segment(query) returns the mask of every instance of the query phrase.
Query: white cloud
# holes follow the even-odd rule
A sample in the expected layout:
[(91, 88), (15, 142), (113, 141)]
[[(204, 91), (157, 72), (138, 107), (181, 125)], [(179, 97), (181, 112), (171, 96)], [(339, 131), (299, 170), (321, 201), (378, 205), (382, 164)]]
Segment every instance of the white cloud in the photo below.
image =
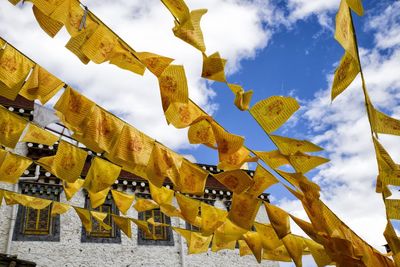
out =
[[(188, 147), (186, 131), (167, 126), (162, 112), (157, 79), (148, 72), (142, 77), (108, 64), (96, 65), (90, 62), (86, 67), (64, 47), (69, 37), (64, 29), (53, 40), (40, 29), (33, 16), (30, 3), (26, 3), (22, 8), (14, 6), (3, 0), (0, 4), (0, 35), (47, 69), (107, 109), (120, 116), (139, 129), (174, 149)], [(137, 51), (150, 51), (177, 59), (174, 64), (184, 64), (188, 80), (190, 97), (209, 112), (213, 112), (218, 106), (212, 101), (214, 94), (204, 79), (200, 79), (202, 59), (201, 53), (174, 36), (172, 32), (173, 18), (159, 0), (141, 1), (137, 0), (127, 1), (85, 1), (90, 9)], [(218, 50), (229, 62), (228, 68), (231, 74), (240, 68), (240, 61), (246, 58), (253, 58), (258, 50), (264, 48), (271, 38), (272, 30), (266, 25), (271, 18), (266, 14), (272, 14), (272, 5), (265, 1), (226, 1), (219, 0), (195, 1), (186, 1), (191, 9), (208, 7), (209, 11), (201, 20), (208, 54)]]
[(326, 13), (328, 12), (335, 11), (339, 5), (340, 1), (338, 0), (311, 1), (307, 0), (287, 0), (287, 5), (289, 10), (289, 14), (288, 18), (291, 22), (295, 22), (298, 20), (302, 20), (306, 19), (312, 15), (316, 15), (319, 21), (322, 26), (327, 26), (331, 23), (327, 19)]

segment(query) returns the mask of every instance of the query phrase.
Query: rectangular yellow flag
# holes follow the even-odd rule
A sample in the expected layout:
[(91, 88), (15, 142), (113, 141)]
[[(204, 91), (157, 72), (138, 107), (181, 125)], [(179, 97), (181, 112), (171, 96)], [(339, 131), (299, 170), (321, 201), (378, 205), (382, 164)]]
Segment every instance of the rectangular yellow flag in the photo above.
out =
[(0, 106), (0, 144), (6, 147), (12, 148), (16, 148), (15, 147), (26, 126), (27, 122), (21, 117), (17, 115), (12, 113), (2, 106)]
[(98, 157), (95, 157), (92, 161), (83, 186), (92, 193), (96, 193), (104, 190), (110, 187), (118, 179), (121, 169), (122, 168), (110, 162), (105, 160)]
[(43, 129), (31, 123), (29, 123), (28, 129), (26, 133), (21, 140), (21, 142), (29, 142), (41, 144), (49, 146), (52, 146), (58, 139), (58, 137)]
[(116, 190), (111, 190), (113, 198), (114, 201), (119, 211), (126, 215), (127, 212), (131, 206), (135, 198), (135, 196), (120, 192)]
[(240, 194), (234, 193), (232, 200), (231, 208), (229, 212), (228, 217), (232, 222), (244, 229), (250, 230), (253, 225), (255, 219), (259, 209), (261, 202), (258, 198), (253, 198), (245, 193)]
[(181, 213), (185, 220), (190, 223), (193, 224), (195, 221), (200, 209), (200, 201), (191, 198), (179, 193), (176, 193), (176, 199), (181, 210)]
[(165, 187), (158, 187), (154, 185), (151, 183), (149, 183), (149, 185), (151, 196), (154, 201), (160, 205), (163, 204), (171, 204), (172, 200), (174, 196), (174, 191)]
[(128, 70), (139, 75), (143, 75), (145, 71), (145, 67), (141, 61), (140, 62), (137, 55), (138, 54), (133, 51), (132, 51), (118, 40), (110, 56), (110, 60), (109, 63), (117, 66), (123, 69)]
[[(34, 16), (35, 16), (36, 20), (41, 28), (51, 37), (53, 37), (61, 30), (64, 25), (60, 22), (51, 18), (50, 16), (38, 8), (35, 4), (32, 8)], [(48, 2), (44, 0), (42, 1), (39, 2)]]
[(94, 32), (86, 41), (82, 46), (81, 50), (85, 55), (88, 58), (94, 62), (94, 63), (99, 64), (109, 60), (112, 54), (113, 50), (117, 43), (117, 36), (113, 33), (104, 25), (100, 24)]
[(200, 233), (195, 232), (191, 232), (190, 237), (189, 248), (188, 253), (191, 254), (198, 254), (207, 252), (209, 248), (213, 235), (205, 236)]
[(183, 193), (199, 195), (203, 195), (207, 179), (209, 174), (204, 170), (195, 164), (192, 163), (185, 159), (184, 159), (179, 170), (179, 177), (177, 189), (178, 190)]
[(139, 52), (135, 54), (146, 67), (149, 70), (157, 77), (160, 77), (161, 75), (164, 71), (174, 60), (174, 59), (158, 55), (153, 53), (147, 52)]
[(253, 178), (254, 183), (246, 192), (250, 197), (256, 198), (263, 193), (266, 189), (275, 184), (279, 182), (275, 176), (274, 176), (268, 171), (265, 168), (258, 164)]
[(220, 226), (225, 222), (227, 216), (227, 212), (223, 210), (207, 204), (202, 202), (201, 203), (201, 232), (208, 235), (211, 234)]
[(22, 175), (25, 170), (32, 164), (32, 160), (29, 159), (24, 157), (13, 154), (7, 151), (5, 155), (4, 156), (4, 152), (0, 154), (3, 154), (0, 159), (0, 181), (13, 184), (17, 183), (19, 179)]
[(184, 103), (188, 103), (188, 88), (186, 76), (183, 66), (179, 65), (169, 65), (164, 71), (158, 79), (160, 89), (162, 104), (164, 112), (168, 109), (169, 105), (174, 102)]
[(191, 101), (185, 103), (175, 102), (171, 103), (165, 113), (166, 118), (168, 123), (172, 124), (176, 128), (185, 128), (190, 125), (200, 117), (206, 115), (198, 106)]
[(342, 46), (352, 57), (358, 61), (358, 56), (357, 49), (355, 41), (353, 26), (350, 10), (346, 0), (341, 0), (339, 10), (336, 16), (336, 25), (335, 38)]
[(276, 234), (273, 228), (270, 224), (263, 224), (255, 222), (254, 224), (256, 231), (260, 234), (262, 243), (264, 250), (271, 251), (277, 248), (283, 244)]
[(207, 119), (202, 119), (197, 122), (193, 123), (189, 128), (188, 133), (188, 138), (190, 143), (193, 144), (203, 144), (213, 148), (217, 147), (216, 146), (216, 141), (211, 124)]
[(216, 178), (216, 179), (230, 190), (235, 193), (239, 194), (243, 192), (253, 185), (254, 183), (253, 179), (244, 171), (239, 169), (240, 170), (237, 170), (227, 171), (212, 175)]
[(202, 77), (211, 80), (222, 82), (226, 82), (225, 71), (225, 67), (227, 60), (220, 57), (219, 51), (209, 56), (203, 54), (203, 62)]

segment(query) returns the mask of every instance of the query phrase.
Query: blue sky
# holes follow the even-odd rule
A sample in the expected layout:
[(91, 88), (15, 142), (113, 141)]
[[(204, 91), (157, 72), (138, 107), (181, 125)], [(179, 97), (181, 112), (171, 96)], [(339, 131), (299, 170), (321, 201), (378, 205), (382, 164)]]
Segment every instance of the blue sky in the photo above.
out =
[[(334, 70), (344, 51), (333, 38), (334, 18), (340, 0), (187, 0), (190, 9), (203, 8), (210, 9), (201, 21), (208, 53), (219, 51), (228, 61), (229, 82), (241, 84), (246, 90), (254, 90), (253, 103), (273, 95), (290, 95), (297, 98), (303, 107), (285, 126), (276, 133), (296, 138), (306, 138), (326, 148), (323, 154), (330, 158), (331, 162), (314, 171), (310, 177), (322, 187), (324, 201), (358, 234), (380, 250), (385, 242), (382, 234), (385, 224), (384, 209), (380, 196), (373, 191), (377, 170), (363, 105), (359, 77), (348, 90), (331, 103), (328, 95)], [(16, 8), (4, 0), (0, 4), (0, 35), (50, 71), (107, 109), (123, 117), (126, 121), (172, 148), (199, 162), (211, 164), (217, 164), (217, 151), (188, 144), (185, 130), (178, 130), (166, 125), (162, 112), (157, 80), (148, 73), (140, 77), (106, 64), (98, 65), (91, 63), (85, 66), (63, 47), (69, 38), (64, 29), (53, 39), (44, 34), (33, 18), (30, 2)], [(188, 78), (191, 98), (208, 111), (229, 131), (246, 137), (246, 145), (255, 150), (270, 150), (274, 149), (264, 133), (247, 112), (240, 112), (233, 104), (233, 95), (226, 86), (201, 79), (201, 53), (173, 36), (171, 29), (173, 25), (172, 17), (159, 0), (99, 1), (84, 1), (90, 9), (134, 48), (139, 51), (149, 51), (174, 58), (176, 64), (183, 64)], [(365, 17), (354, 16), (368, 88), (377, 107), (396, 117), (400, 117), (400, 27), (399, 14), (400, 2), (391, 0), (379, 1), (364, 1)], [(278, 186), (270, 188), (273, 202), (296, 215), (306, 218), (299, 203)], [(396, 161), (400, 163), (399, 139), (384, 136), (381, 140)]]

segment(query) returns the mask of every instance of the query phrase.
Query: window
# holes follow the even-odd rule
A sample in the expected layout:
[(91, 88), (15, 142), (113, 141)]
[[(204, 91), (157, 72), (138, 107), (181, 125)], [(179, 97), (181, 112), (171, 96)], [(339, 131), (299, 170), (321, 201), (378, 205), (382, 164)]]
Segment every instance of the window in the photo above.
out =
[[(27, 207), (19, 205), (13, 236), (14, 241), (60, 241), (60, 219), (59, 215), (52, 217), (51, 214), (51, 205), (41, 210), (37, 210)], [(32, 196), (42, 198), (58, 201), (61, 188), (57, 185), (53, 185), (50, 187), (38, 184), (26, 183), (21, 183), (22, 193)]]
[[(109, 194), (106, 199), (105, 203), (99, 207), (91, 210), (101, 212), (109, 214), (106, 217), (103, 222), (112, 227), (108, 230), (101, 226), (96, 219), (92, 218), (92, 232), (87, 233), (84, 227), (82, 227), (82, 233), (81, 242), (104, 243), (121, 243), (121, 235), (120, 231), (114, 222), (113, 222), (111, 214), (119, 214), (119, 212), (115, 205), (113, 200), (111, 194)], [(85, 208), (91, 209), (90, 202), (88, 195), (86, 193), (85, 204)]]

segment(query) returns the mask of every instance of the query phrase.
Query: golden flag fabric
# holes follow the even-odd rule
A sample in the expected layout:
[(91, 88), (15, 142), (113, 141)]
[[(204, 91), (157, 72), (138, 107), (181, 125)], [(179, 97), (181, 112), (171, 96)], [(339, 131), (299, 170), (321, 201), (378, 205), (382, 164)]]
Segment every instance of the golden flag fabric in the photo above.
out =
[(271, 251), (277, 248), (282, 245), (283, 245), (282, 241), (279, 239), (271, 225), (267, 224), (263, 224), (255, 222), (254, 225), (256, 230), (260, 235), (262, 243), (264, 250)]
[(169, 227), (170, 225), (168, 224), (157, 222), (154, 220), (154, 217), (150, 217), (152, 218), (147, 219), (147, 222), (152, 225), (156, 227), (158, 226), (162, 226)]
[(262, 259), (262, 253), (263, 249), (262, 242), (260, 235), (258, 232), (254, 232), (250, 231), (243, 235), (243, 237), (247, 244), (250, 249), (255, 257), (258, 263), (261, 263)]
[(396, 199), (386, 199), (385, 202), (387, 216), (389, 219), (393, 219), (400, 220), (400, 200)]
[(81, 132), (82, 123), (86, 118), (91, 116), (90, 115), (95, 107), (95, 103), (84, 96), (70, 87), (68, 86), (60, 98), (55, 105), (54, 108), (57, 112), (56, 113), (65, 125), (70, 129), (76, 132)]
[(385, 172), (389, 172), (393, 171), (398, 170), (400, 169), (400, 166), (396, 164), (388, 153), (375, 137), (373, 139), (376, 155), (377, 161), (378, 163), (379, 173)]
[[(51, 18), (43, 12), (35, 5), (31, 8), (33, 9), (33, 13), (39, 25), (49, 36), (53, 38), (62, 28), (64, 26), (63, 23), (62, 23)], [(47, 2), (45, 1), (40, 1), (43, 2)]]
[(399, 255), (400, 251), (400, 240), (396, 233), (396, 232), (391, 222), (389, 221), (388, 221), (385, 229), (384, 234), (386, 241), (387, 241), (390, 248), (394, 255)]
[(169, 217), (176, 217), (183, 218), (181, 213), (180, 209), (179, 209), (174, 206), (170, 204), (161, 204), (160, 207), (160, 211)]
[(336, 16), (336, 25), (335, 38), (342, 46), (352, 57), (358, 61), (358, 56), (357, 49), (355, 41), (353, 28), (350, 10), (347, 4), (346, 0), (342, 0), (340, 4), (339, 10)]
[(149, 229), (148, 224), (148, 222), (136, 219), (130, 218), (129, 218), (131, 221), (135, 223), (138, 228), (150, 235), (152, 235), (152, 234)]
[(85, 180), (78, 178), (75, 182), (71, 183), (70, 183), (63, 181), (63, 186), (64, 190), (67, 200), (70, 200), (82, 187), (85, 181)]
[(0, 207), (2, 205), (3, 197), (3, 190), (0, 189)]
[(255, 158), (251, 158), (250, 155), (250, 150), (243, 146), (240, 149), (235, 152), (231, 154), (220, 154), (218, 168), (226, 171), (240, 169), (247, 162), (251, 162), (256, 161)]
[(151, 196), (154, 201), (160, 205), (163, 204), (171, 204), (172, 200), (174, 196), (174, 191), (165, 187), (158, 187), (154, 185), (151, 183), (149, 183), (149, 185)]
[(21, 0), (9, 0), (9, 2), (13, 4), (13, 5), (17, 5)]
[(112, 228), (112, 227), (104, 222), (104, 220), (107, 216), (109, 214), (105, 213), (96, 211), (90, 211), (91, 215), (97, 222), (97, 223), (107, 231), (111, 230)]
[(371, 123), (374, 131), (383, 134), (400, 135), (400, 121), (389, 116), (380, 111), (373, 108), (372, 109)]
[(198, 195), (203, 195), (206, 183), (209, 173), (195, 164), (191, 163), (187, 160), (184, 159), (179, 170), (179, 176), (178, 185), (176, 189), (183, 193)]
[(4, 40), (0, 37), (0, 46), (1, 50), (6, 44), (6, 41)]
[(63, 214), (67, 212), (71, 207), (70, 205), (63, 203), (53, 201), (51, 211), (51, 216), (54, 216)]
[(235, 95), (235, 98), (234, 103), (236, 107), (242, 111), (248, 110), (250, 106), (251, 99), (253, 94), (253, 92), (252, 90), (246, 91), (240, 86), (239, 85), (231, 84), (228, 83), (228, 86)]
[(117, 42), (113, 49), (111, 54), (109, 63), (117, 66), (123, 69), (128, 70), (139, 75), (143, 75), (145, 71), (145, 67), (142, 63), (138, 58), (137, 53), (136, 53), (129, 48), (119, 40), (117, 40)]
[(275, 184), (279, 182), (272, 174), (263, 167), (262, 166), (258, 164), (253, 178), (254, 183), (246, 192), (250, 197), (255, 198), (256, 198), (263, 193), (266, 189)]
[(263, 161), (270, 167), (273, 169), (275, 169), (281, 166), (289, 164), (289, 160), (288, 160), (287, 156), (283, 155), (279, 150), (273, 150), (275, 151), (270, 151), (266, 152), (262, 151), (256, 151), (254, 152), (256, 155), (258, 157)]
[[(46, 166), (46, 163), (41, 165), (45, 168), (52, 173), (58, 178), (63, 180), (69, 183), (75, 182), (80, 176), (84, 167), (87, 155), (86, 151), (75, 146), (65, 141), (60, 141), (57, 151), (56, 155), (54, 157), (54, 163), (50, 166)], [(43, 157), (36, 162), (43, 163)]]
[(187, 103), (181, 103), (177, 102), (171, 103), (165, 113), (166, 118), (168, 123), (172, 124), (174, 127), (179, 129), (188, 127), (189, 126), (200, 117), (206, 114), (195, 104), (191, 100)]
[(292, 260), (287, 250), (284, 245), (281, 246), (271, 251), (269, 250), (264, 250), (263, 253), (263, 260), (268, 260), (286, 262), (291, 262)]
[(27, 123), (24, 119), (17, 115), (12, 113), (2, 106), (0, 106), (0, 144), (6, 147), (15, 148), (16, 145), (25, 128)]
[(184, 103), (188, 103), (188, 88), (186, 76), (183, 66), (179, 65), (169, 65), (164, 71), (158, 79), (159, 83), (162, 105), (164, 112), (168, 109), (169, 105), (174, 102)]
[(114, 201), (119, 211), (120, 211), (125, 215), (131, 206), (135, 198), (135, 196), (120, 192), (116, 190), (111, 190), (111, 191), (113, 198)]
[(21, 142), (29, 142), (47, 145), (48, 146), (52, 146), (58, 139), (58, 137), (43, 129), (31, 123), (29, 123), (28, 129), (26, 133), (21, 140)]
[(90, 211), (82, 208), (76, 207), (74, 207), (74, 208), (82, 223), (82, 224), (85, 228), (86, 232), (90, 233), (92, 230), (92, 221)]
[(262, 100), (256, 103), (250, 110), (251, 114), (264, 130), (268, 133), (270, 133), (276, 130), (288, 120), (300, 107), (296, 99), (289, 97), (276, 96), (272, 96), (272, 97)]
[(190, 143), (193, 144), (203, 144), (213, 148), (215, 148), (216, 141), (211, 124), (207, 119), (202, 119), (197, 122), (193, 123), (189, 128), (188, 133), (188, 138)]
[(291, 164), (297, 172), (306, 173), (322, 164), (329, 162), (329, 160), (321, 157), (308, 155), (301, 152), (298, 152), (294, 154), (289, 156), (289, 160)]
[(249, 195), (245, 193), (241, 194), (234, 193), (233, 195), (231, 207), (229, 212), (228, 217), (232, 222), (244, 229), (250, 230), (253, 225), (255, 219), (259, 209), (261, 202), (258, 198), (253, 198), (249, 196)]
[(185, 3), (184, 0), (161, 0), (162, 2), (168, 9), (176, 19), (180, 22), (186, 21), (189, 16), (189, 9)]
[(222, 225), (218, 227), (215, 231), (216, 234), (220, 234), (225, 238), (223, 239), (227, 242), (235, 241), (241, 239), (243, 234), (249, 231), (247, 230), (242, 228), (235, 224), (228, 218), (227, 218)]
[(104, 25), (100, 24), (94, 32), (86, 41), (82, 46), (81, 50), (85, 55), (88, 58), (96, 64), (100, 64), (104, 62), (109, 60), (113, 51), (113, 50), (117, 43), (117, 37)]
[(346, 89), (353, 81), (356, 77), (360, 71), (360, 66), (358, 62), (350, 53), (346, 51), (340, 62), (340, 63), (335, 72), (334, 79), (332, 86), (331, 93), (331, 97), (332, 101)]
[(15, 200), (14, 199), (14, 194), (16, 193), (4, 190), (3, 191), (3, 197), (6, 203), (6, 205), (14, 205), (19, 203)]
[(147, 69), (151, 71), (156, 77), (160, 77), (164, 71), (174, 60), (174, 59), (158, 55), (153, 53), (147, 52), (139, 52), (135, 54), (137, 55), (137, 56)]
[(98, 152), (111, 152), (123, 128), (125, 123), (117, 117), (113, 115), (107, 111), (98, 106), (95, 106), (90, 116), (83, 122), (82, 127), (82, 131), (74, 133), (73, 137), (80, 141), (93, 151)]
[(215, 232), (212, 241), (212, 246), (211, 248), (212, 252), (217, 252), (221, 250), (235, 250), (236, 242), (238, 241), (234, 240), (231, 240), (227, 239), (225, 235), (218, 232)]
[(0, 159), (0, 182), (4, 182), (14, 184), (16, 184), (23, 173), (32, 163), (30, 159), (7, 152), (6, 154), (2, 153), (3, 155)]
[(202, 52), (205, 52), (206, 49), (204, 41), (202, 32), (200, 26), (200, 21), (202, 17), (207, 11), (207, 9), (200, 9), (191, 11), (189, 16), (186, 20), (179, 23), (175, 22), (175, 26), (173, 30), (174, 35), (184, 41), (196, 48)]
[(186, 241), (189, 246), (190, 243), (191, 235), (191, 231), (189, 230), (184, 229), (176, 227), (171, 227), (173, 230), (184, 238), (185, 238)]
[(297, 267), (301, 267), (302, 265), (302, 257), (304, 246), (304, 244), (303, 239), (297, 236), (290, 234), (289, 234), (282, 238), (283, 243), (296, 266)]
[(187, 197), (182, 194), (178, 193), (176, 193), (176, 199), (181, 210), (181, 213), (184, 218), (187, 222), (191, 223), (195, 222), (195, 220), (199, 212), (200, 208), (200, 201)]
[(43, 209), (51, 205), (52, 201), (47, 199), (38, 198), (22, 194), (12, 193), (11, 196), (14, 202), (15, 201), (17, 203), (26, 207), (29, 207), (33, 209), (37, 209), (38, 210)]
[(346, 0), (347, 5), (355, 12), (360, 16), (363, 16), (364, 11), (363, 7), (362, 2), (361, 0)]
[(92, 161), (86, 177), (84, 187), (91, 192), (96, 193), (104, 190), (110, 187), (116, 181), (119, 176), (121, 169), (122, 168), (110, 162), (96, 156)]
[(244, 171), (239, 169), (237, 170), (227, 171), (216, 174), (213, 174), (214, 177), (231, 191), (237, 194), (239, 194), (243, 192), (253, 185), (254, 183), (253, 179)]
[(47, 103), (64, 85), (64, 83), (39, 65), (35, 65), (35, 66), (31, 74), (19, 93), (20, 95), (29, 100), (34, 100), (38, 98), (43, 105)]
[(219, 53), (220, 52), (216, 52), (209, 56), (203, 54), (203, 62), (202, 73), (201, 77), (211, 80), (222, 82), (226, 82), (225, 71), (225, 67), (227, 60), (222, 58), (221, 57)]
[(137, 198), (135, 205), (134, 203), (134, 208), (139, 212), (143, 212), (149, 210), (155, 209), (159, 207), (159, 205), (154, 201), (150, 199), (147, 199)]
[(205, 236), (204, 236), (200, 233), (195, 232), (191, 232), (190, 237), (189, 247), (188, 252), (190, 254), (198, 254), (207, 252), (209, 248), (213, 235)]
[(220, 157), (224, 154), (232, 154), (237, 151), (243, 146), (244, 142), (244, 138), (241, 136), (235, 135), (228, 132), (221, 127), (216, 122), (212, 121), (211, 124), (216, 141)]
[(113, 220), (118, 227), (118, 228), (122, 230), (128, 238), (130, 238), (132, 237), (131, 224), (131, 219), (115, 215), (112, 215)]
[(88, 194), (89, 194), (90, 204), (93, 209), (95, 209), (103, 205), (107, 197), (110, 190), (111, 189), (107, 188), (103, 190), (95, 193), (89, 191)]
[(323, 239), (312, 224), (308, 222), (296, 217), (292, 215), (289, 215), (296, 224), (311, 238), (321, 244), (323, 244), (324, 240)]
[(271, 224), (279, 238), (281, 239), (285, 237), (286, 235), (290, 234), (290, 226), (289, 215), (283, 210), (278, 207), (275, 206), (268, 203), (264, 202), (265, 207)]
[(73, 37), (79, 34), (82, 29), (80, 29), (82, 21), (84, 18), (84, 9), (80, 5), (79, 1), (75, 0), (69, 0), (57, 6), (50, 16), (52, 18), (63, 23), (71, 36)]
[(248, 255), (253, 255), (253, 253), (249, 246), (247, 244), (245, 240), (238, 240), (239, 248), (239, 253), (240, 257), (242, 257)]
[(201, 202), (200, 206), (201, 210), (201, 232), (208, 235), (213, 233), (215, 229), (216, 229), (223, 224), (226, 219), (227, 213), (226, 211), (219, 209), (215, 207), (202, 202)]
[(323, 246), (319, 244), (314, 241), (306, 239), (303, 240), (310, 251), (313, 258), (318, 267), (322, 267), (325, 266), (330, 265), (333, 263), (331, 259), (328, 255)]
[(271, 140), (272, 140), (282, 154), (287, 155), (293, 154), (297, 152), (317, 152), (323, 150), (322, 148), (306, 140), (299, 140), (291, 138), (275, 135), (270, 135)]

